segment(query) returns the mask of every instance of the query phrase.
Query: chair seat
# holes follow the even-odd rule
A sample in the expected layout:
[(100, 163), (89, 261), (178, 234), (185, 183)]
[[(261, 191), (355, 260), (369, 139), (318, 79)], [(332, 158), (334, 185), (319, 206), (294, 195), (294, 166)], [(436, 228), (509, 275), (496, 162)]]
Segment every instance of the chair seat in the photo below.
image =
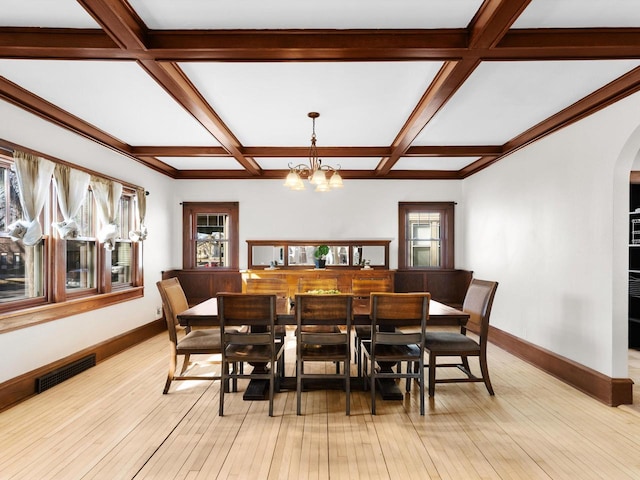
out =
[(479, 352), (480, 348), (479, 344), (471, 338), (468, 337), (459, 333), (451, 332), (437, 332), (431, 333), (427, 332), (425, 339), (425, 349), (432, 351), (443, 351), (452, 352), (454, 355), (458, 352)]
[(221, 339), (219, 330), (207, 329), (202, 330), (194, 330), (178, 341), (177, 348), (179, 352), (200, 353), (210, 353), (212, 349), (221, 348)]
[(343, 361), (347, 351), (347, 346), (343, 344), (329, 345), (314, 345), (304, 344), (301, 349), (301, 357), (306, 360), (315, 361)]
[[(376, 362), (386, 362), (384, 361), (392, 362), (405, 361), (413, 358), (418, 359), (420, 356), (420, 348), (416, 345), (402, 345), (376, 344), (375, 355)], [(371, 342), (362, 344), (369, 354), (371, 354)]]
[(361, 339), (370, 339), (371, 337), (371, 327), (367, 325), (356, 325), (355, 328), (356, 335)]
[[(341, 332), (339, 327), (334, 325), (309, 325), (307, 326), (303, 326), (302, 329), (303, 332), (312, 333), (339, 333)], [(297, 334), (297, 329), (296, 332)]]
[(268, 345), (238, 345), (235, 344), (228, 346), (225, 352), (226, 357), (229, 361), (236, 362), (245, 362), (249, 361), (262, 362), (269, 362), (271, 359), (271, 347)]

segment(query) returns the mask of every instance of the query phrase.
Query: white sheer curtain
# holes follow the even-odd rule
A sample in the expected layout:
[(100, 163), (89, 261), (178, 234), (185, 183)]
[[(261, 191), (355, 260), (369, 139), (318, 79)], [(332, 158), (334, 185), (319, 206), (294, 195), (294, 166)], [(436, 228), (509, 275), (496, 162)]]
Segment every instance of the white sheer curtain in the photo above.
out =
[(136, 198), (139, 222), (139, 230), (134, 230), (129, 232), (129, 237), (132, 241), (137, 242), (146, 240), (147, 236), (147, 228), (145, 223), (146, 209), (146, 192), (144, 188), (140, 187), (136, 189)]
[(31, 154), (19, 151), (15, 151), (13, 155), (18, 185), (20, 203), (22, 207), (24, 218), (15, 222), (8, 227), (8, 232), (12, 239), (17, 240), (22, 239), (24, 245), (33, 246), (41, 239), (43, 232), (38, 219), (42, 210), (48, 194), (55, 163)]
[(105, 248), (112, 251), (118, 234), (119, 227), (118, 220), (120, 198), (122, 193), (123, 186), (119, 183), (101, 177), (91, 176), (90, 183), (97, 205), (98, 214), (102, 224), (102, 227), (98, 234), (98, 240), (103, 243)]
[(78, 226), (73, 219), (85, 200), (90, 180), (90, 174), (79, 170), (73, 169), (67, 165), (57, 164), (54, 171), (54, 177), (56, 181), (58, 204), (64, 220), (53, 224), (62, 239), (73, 238), (77, 236), (78, 232)]

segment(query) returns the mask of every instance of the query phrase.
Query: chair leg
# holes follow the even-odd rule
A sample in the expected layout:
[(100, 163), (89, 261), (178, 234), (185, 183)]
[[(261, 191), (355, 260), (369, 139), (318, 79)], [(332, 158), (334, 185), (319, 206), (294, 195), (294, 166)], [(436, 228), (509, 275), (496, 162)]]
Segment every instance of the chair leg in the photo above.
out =
[(272, 361), (271, 363), (269, 383), (269, 416), (273, 418), (273, 406), (274, 395), (275, 373), (275, 369), (276, 367), (275, 362)]
[(301, 415), (301, 397), (302, 385), (302, 381), (301, 374), (302, 376), (303, 363), (299, 360), (297, 360), (296, 367), (297, 386), (296, 390), (297, 398), (297, 415)]
[(350, 375), (349, 371), (350, 355), (349, 356), (346, 360), (345, 367), (345, 380), (346, 402), (346, 415), (349, 416), (350, 414)]
[(185, 354), (184, 357), (181, 371), (180, 372), (181, 377), (188, 368), (190, 364), (190, 354)]
[(372, 415), (376, 415), (375, 393), (375, 365), (372, 359), (371, 364), (370, 382), (371, 400), (371, 413)]
[(429, 372), (428, 387), (429, 397), (433, 397), (435, 393), (436, 369), (436, 355), (429, 351), (429, 364), (428, 368)]
[(486, 355), (480, 355), (480, 366), (482, 374), (483, 379), (486, 387), (490, 395), (494, 396), (494, 390), (493, 390), (489, 376), (488, 368), (486, 359)]
[(425, 408), (424, 375), (424, 367), (423, 358), (419, 362), (415, 363), (419, 368), (419, 372), (415, 372), (419, 374), (419, 383), (420, 405), (420, 413), (423, 417), (425, 413)]
[(219, 416), (222, 417), (224, 408), (224, 395), (227, 388), (228, 365), (224, 360), (221, 364), (221, 379), (219, 399), (220, 400), (219, 409)]
[(175, 374), (175, 372), (177, 361), (177, 356), (174, 352), (170, 356), (170, 360), (168, 373), (167, 378), (163, 392), (163, 394), (167, 394), (169, 390), (170, 386)]

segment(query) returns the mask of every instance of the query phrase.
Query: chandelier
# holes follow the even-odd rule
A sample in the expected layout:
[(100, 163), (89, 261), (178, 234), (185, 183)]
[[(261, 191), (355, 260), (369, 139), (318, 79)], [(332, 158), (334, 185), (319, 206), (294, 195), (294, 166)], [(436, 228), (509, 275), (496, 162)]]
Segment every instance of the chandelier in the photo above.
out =
[[(325, 192), (335, 188), (343, 188), (343, 183), (342, 178), (339, 173), (340, 167), (335, 168), (329, 165), (322, 164), (322, 160), (318, 158), (316, 143), (315, 124), (315, 120), (321, 115), (317, 112), (309, 112), (308, 115), (312, 120), (312, 128), (311, 145), (309, 151), (309, 165), (301, 164), (294, 166), (290, 163), (288, 164), (290, 171), (286, 178), (284, 185), (293, 190), (304, 190), (305, 187), (301, 177), (306, 177), (311, 185), (315, 185), (315, 191)], [(326, 179), (328, 173), (331, 173), (330, 179)]]

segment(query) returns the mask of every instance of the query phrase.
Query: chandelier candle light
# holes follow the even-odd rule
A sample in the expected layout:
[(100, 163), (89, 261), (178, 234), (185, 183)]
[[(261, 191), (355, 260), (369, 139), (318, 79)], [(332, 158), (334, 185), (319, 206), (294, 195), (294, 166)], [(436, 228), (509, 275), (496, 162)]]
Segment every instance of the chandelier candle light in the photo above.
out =
[[(313, 121), (311, 144), (309, 151), (309, 165), (301, 164), (294, 166), (290, 163), (289, 165), (290, 171), (286, 178), (284, 185), (293, 190), (304, 190), (305, 187), (301, 177), (307, 177), (310, 183), (316, 186), (315, 191), (325, 192), (335, 188), (343, 188), (343, 183), (342, 178), (339, 173), (340, 167), (335, 168), (329, 165), (322, 164), (322, 160), (318, 158), (316, 143), (315, 124), (315, 119), (321, 115), (317, 112), (309, 112), (308, 115)], [(329, 180), (327, 180), (326, 172), (333, 172)]]

